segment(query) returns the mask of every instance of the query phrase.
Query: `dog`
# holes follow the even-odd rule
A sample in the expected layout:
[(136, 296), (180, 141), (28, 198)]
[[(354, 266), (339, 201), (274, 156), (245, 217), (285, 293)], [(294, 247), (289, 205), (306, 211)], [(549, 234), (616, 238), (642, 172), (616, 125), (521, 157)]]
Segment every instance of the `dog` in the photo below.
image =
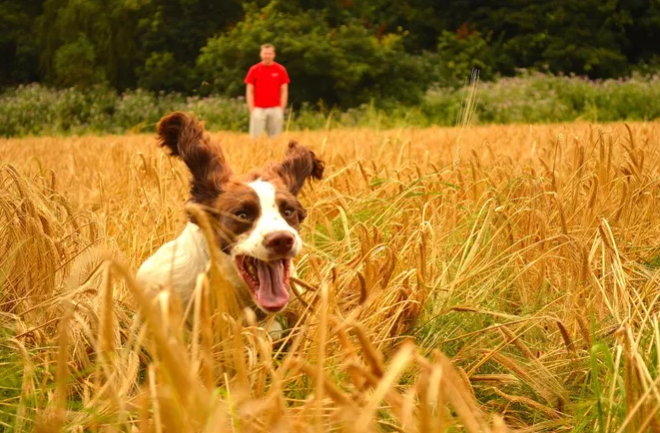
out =
[[(170, 155), (181, 159), (187, 166), (192, 176), (189, 200), (202, 206), (207, 212), (221, 256), (220, 270), (239, 296), (248, 299), (260, 310), (267, 314), (279, 313), (286, 308), (290, 298), (289, 284), (293, 266), (291, 261), (301, 252), (302, 244), (298, 229), (306, 216), (306, 210), (298, 200), (299, 193), (307, 179), (322, 179), (325, 164), (309, 149), (292, 140), (282, 161), (268, 163), (262, 168), (239, 175), (233, 173), (221, 148), (211, 140), (202, 123), (193, 115), (180, 112), (175, 112), (162, 118), (157, 125), (158, 145), (169, 150)], [(165, 244), (143, 263), (139, 269), (136, 278), (141, 285), (150, 289), (170, 287), (186, 305), (191, 299), (199, 274), (206, 272), (210, 262), (209, 247), (200, 227), (194, 220), (190, 220), (182, 232), (176, 239)]]

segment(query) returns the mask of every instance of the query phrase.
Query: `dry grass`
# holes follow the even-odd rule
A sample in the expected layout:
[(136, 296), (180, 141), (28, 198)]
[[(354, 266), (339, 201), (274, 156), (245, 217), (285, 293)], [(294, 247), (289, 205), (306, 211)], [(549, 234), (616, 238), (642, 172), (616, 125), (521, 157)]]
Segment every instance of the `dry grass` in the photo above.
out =
[[(302, 233), (307, 245), (300, 259), (296, 301), (287, 316), (291, 331), (274, 343), (248, 311), (230, 319), (231, 300), (217, 271), (200, 279), (192, 306), (181, 305), (172, 297), (150, 306), (130, 276), (144, 259), (183, 227), (188, 175), (183, 166), (157, 150), (152, 136), (57, 138), (0, 140), (0, 336), (0, 424), (8, 431), (72, 432), (313, 431), (583, 431), (658, 431), (660, 427), (660, 328), (658, 321), (660, 234), (660, 123), (649, 124), (522, 126), (388, 131), (352, 130), (289, 134), (312, 148), (327, 161), (327, 178), (305, 189), (302, 199), (310, 212)], [(237, 171), (281, 156), (288, 136), (270, 144), (250, 142), (243, 134), (216, 134)]]

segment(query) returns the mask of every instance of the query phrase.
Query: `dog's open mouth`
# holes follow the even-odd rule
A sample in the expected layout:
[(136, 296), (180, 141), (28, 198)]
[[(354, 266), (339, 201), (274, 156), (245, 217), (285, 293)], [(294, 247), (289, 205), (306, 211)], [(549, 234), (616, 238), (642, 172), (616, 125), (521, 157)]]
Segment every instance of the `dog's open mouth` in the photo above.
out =
[(289, 300), (289, 293), (290, 259), (283, 259), (266, 262), (250, 256), (242, 255), (236, 256), (236, 263), (241, 275), (251, 292), (257, 305), (266, 312), (274, 313), (280, 311), (285, 308)]

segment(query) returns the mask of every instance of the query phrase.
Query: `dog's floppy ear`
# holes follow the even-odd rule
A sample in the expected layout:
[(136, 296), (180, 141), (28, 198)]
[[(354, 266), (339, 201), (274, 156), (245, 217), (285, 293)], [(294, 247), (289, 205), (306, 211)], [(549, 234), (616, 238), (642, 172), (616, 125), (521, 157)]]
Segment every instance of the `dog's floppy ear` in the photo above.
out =
[(231, 177), (231, 171), (219, 146), (211, 142), (210, 138), (205, 131), (203, 122), (198, 121), (194, 115), (181, 112), (175, 112), (161, 118), (157, 125), (158, 145), (169, 148), (171, 156), (177, 156), (183, 160), (192, 174), (191, 193), (193, 200), (200, 203), (205, 203), (215, 198), (222, 190), (222, 185)]
[(285, 158), (280, 164), (275, 167), (277, 174), (283, 179), (289, 190), (292, 194), (297, 195), (302, 188), (306, 179), (311, 178), (319, 180), (322, 178), (324, 170), (324, 162), (318, 159), (312, 150), (300, 145), (296, 141), (290, 140)]

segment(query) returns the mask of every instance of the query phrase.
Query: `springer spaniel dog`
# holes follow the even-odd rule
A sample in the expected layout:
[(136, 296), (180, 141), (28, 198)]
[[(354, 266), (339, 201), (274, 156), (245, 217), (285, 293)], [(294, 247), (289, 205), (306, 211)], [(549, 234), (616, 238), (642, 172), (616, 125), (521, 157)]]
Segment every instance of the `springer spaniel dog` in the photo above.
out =
[[(225, 277), (244, 298), (251, 299), (258, 308), (267, 314), (280, 312), (286, 308), (289, 300), (289, 278), (292, 271), (291, 261), (300, 253), (303, 244), (297, 230), (307, 214), (297, 197), (307, 178), (322, 179), (325, 164), (309, 149), (291, 140), (282, 162), (268, 164), (260, 170), (253, 170), (241, 175), (233, 174), (221, 149), (205, 132), (203, 124), (192, 115), (176, 112), (162, 118), (156, 126), (159, 146), (168, 148), (171, 155), (182, 159), (192, 174), (190, 200), (205, 207), (211, 221), (222, 258), (220, 265)], [(195, 288), (198, 275), (206, 271), (210, 262), (208, 244), (200, 228), (194, 221), (190, 221), (178, 238), (165, 244), (141, 265), (136, 280), (148, 289), (171, 287), (186, 305), (189, 301)]]

